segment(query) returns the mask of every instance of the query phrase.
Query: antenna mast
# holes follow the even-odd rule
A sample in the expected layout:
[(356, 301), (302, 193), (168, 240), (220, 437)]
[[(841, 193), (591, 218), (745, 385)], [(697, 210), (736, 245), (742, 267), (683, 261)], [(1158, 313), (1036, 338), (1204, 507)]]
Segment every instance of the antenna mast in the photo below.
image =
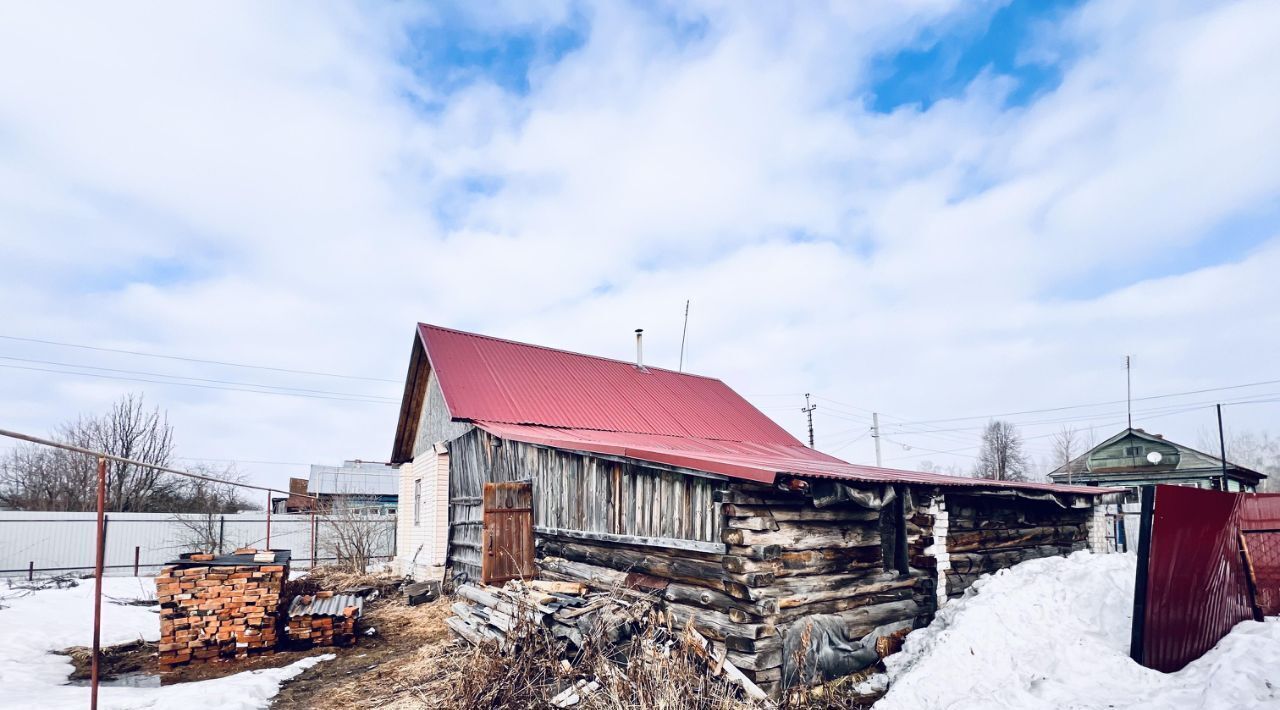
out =
[(814, 448), (815, 444), (812, 412), (816, 409), (817, 405), (815, 404), (810, 404), (810, 393), (805, 393), (806, 406), (800, 410), (808, 416), (808, 434), (810, 448)]
[(1132, 429), (1131, 393), (1131, 358), (1127, 354), (1125, 358), (1126, 380), (1126, 396), (1127, 412), (1128, 428)]
[(686, 300), (686, 306), (684, 314), (684, 323), (682, 333), (682, 338), (680, 352), (678, 372), (683, 372), (683, 362), (685, 350), (685, 345), (687, 337), (687, 330), (690, 301)]

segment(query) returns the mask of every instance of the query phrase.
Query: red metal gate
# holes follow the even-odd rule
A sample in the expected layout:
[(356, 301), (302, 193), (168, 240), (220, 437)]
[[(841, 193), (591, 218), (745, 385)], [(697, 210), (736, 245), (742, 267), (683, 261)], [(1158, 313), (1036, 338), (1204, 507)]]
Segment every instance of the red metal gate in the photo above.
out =
[(534, 542), (532, 522), (532, 492), (530, 482), (485, 483), (483, 491), (482, 580), (485, 584), (499, 583), (511, 579), (532, 577), (534, 573)]

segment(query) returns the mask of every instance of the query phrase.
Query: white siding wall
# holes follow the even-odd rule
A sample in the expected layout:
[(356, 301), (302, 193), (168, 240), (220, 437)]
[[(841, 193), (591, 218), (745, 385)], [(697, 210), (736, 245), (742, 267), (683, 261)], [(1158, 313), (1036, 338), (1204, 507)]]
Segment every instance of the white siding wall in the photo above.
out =
[(438, 446), (433, 450), (424, 451), (412, 461), (400, 467), (399, 522), (396, 567), (400, 573), (419, 580), (442, 578), (448, 532), (448, 453), (436, 453), (443, 448)]

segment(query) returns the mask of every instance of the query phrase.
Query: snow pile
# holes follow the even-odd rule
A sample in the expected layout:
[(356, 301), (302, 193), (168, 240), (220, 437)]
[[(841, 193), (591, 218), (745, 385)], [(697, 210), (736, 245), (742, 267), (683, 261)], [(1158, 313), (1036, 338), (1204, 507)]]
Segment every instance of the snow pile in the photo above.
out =
[(1212, 650), (1177, 673), (1165, 674), (1139, 666), (1128, 657), (1135, 563), (1133, 555), (1078, 552), (1069, 557), (1032, 560), (979, 580), (965, 597), (943, 608), (930, 626), (909, 635), (902, 653), (886, 658), (891, 690), (875, 707), (879, 710), (902, 710), (922, 708), (1005, 708), (1023, 710), (1066, 708), (1126, 708), (1223, 709), (1280, 707), (1280, 622), (1241, 622)]
[[(92, 641), (93, 580), (85, 580), (76, 588), (43, 590), (21, 597), (17, 591), (0, 587), (0, 704), (0, 708), (84, 708), (88, 705), (89, 687), (65, 685), (73, 667), (68, 658), (52, 653), (73, 646), (90, 646)], [(283, 668), (251, 671), (221, 678), (157, 688), (101, 687), (100, 706), (105, 709), (192, 707), (243, 710), (266, 707), (281, 683), (333, 655), (306, 658)], [(108, 577), (104, 580), (103, 618), (101, 640), (103, 647), (140, 639), (154, 642), (160, 636), (156, 607), (114, 604), (111, 600), (155, 599), (153, 579)]]

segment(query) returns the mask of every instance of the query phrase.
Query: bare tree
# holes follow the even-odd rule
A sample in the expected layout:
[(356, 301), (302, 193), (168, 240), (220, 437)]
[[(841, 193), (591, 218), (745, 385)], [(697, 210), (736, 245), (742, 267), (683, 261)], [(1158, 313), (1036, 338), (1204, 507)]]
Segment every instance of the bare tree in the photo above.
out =
[[(0, 505), (27, 510), (74, 511), (93, 510), (96, 505), (96, 461), (92, 456), (36, 445), (21, 445), (0, 462)], [(51, 437), (58, 441), (158, 466), (169, 466), (174, 450), (172, 426), (158, 407), (147, 409), (141, 396), (130, 394), (117, 401), (106, 414), (98, 416), (82, 416), (57, 428)], [(110, 510), (138, 512), (204, 512), (210, 505), (226, 504), (225, 492), (213, 493), (217, 486), (164, 473), (153, 468), (109, 460), (107, 500)]]
[(324, 512), (319, 525), (319, 545), (322, 556), (335, 558), (338, 565), (360, 572), (366, 572), (370, 563), (376, 558), (387, 554), (390, 549), (391, 533), (395, 522), (389, 525), (385, 522), (392, 519), (382, 516), (371, 516), (365, 513), (370, 507), (360, 505), (361, 500), (336, 498)]
[[(1226, 437), (1226, 455), (1229, 463), (1239, 465), (1265, 474), (1269, 477), (1262, 480), (1258, 487), (1258, 492), (1280, 492), (1280, 437), (1276, 437), (1265, 431), (1241, 430), (1233, 430)], [(1199, 431), (1198, 444), (1201, 450), (1217, 455), (1220, 447), (1217, 429)]]
[(1058, 432), (1054, 433), (1052, 440), (1052, 458), (1050, 462), (1051, 470), (1069, 465), (1083, 449), (1083, 438), (1078, 430), (1068, 425), (1064, 425)]
[(963, 469), (958, 465), (954, 464), (942, 465), (926, 459), (920, 462), (916, 470), (923, 472), (962, 477), (966, 475)]
[(997, 480), (1022, 481), (1028, 480), (1028, 461), (1022, 450), (1022, 440), (1013, 424), (1000, 420), (992, 420), (987, 426), (982, 436), (982, 445), (974, 471), (974, 477)]
[(201, 465), (188, 468), (191, 472), (225, 481), (217, 482), (194, 479), (183, 479), (183, 488), (178, 496), (166, 508), (176, 514), (172, 517), (183, 527), (180, 541), (186, 549), (209, 553), (222, 553), (228, 548), (240, 547), (238, 543), (225, 540), (221, 517), (225, 514), (238, 512), (254, 507), (241, 494), (234, 484), (242, 481), (243, 477), (231, 466), (220, 470)]

